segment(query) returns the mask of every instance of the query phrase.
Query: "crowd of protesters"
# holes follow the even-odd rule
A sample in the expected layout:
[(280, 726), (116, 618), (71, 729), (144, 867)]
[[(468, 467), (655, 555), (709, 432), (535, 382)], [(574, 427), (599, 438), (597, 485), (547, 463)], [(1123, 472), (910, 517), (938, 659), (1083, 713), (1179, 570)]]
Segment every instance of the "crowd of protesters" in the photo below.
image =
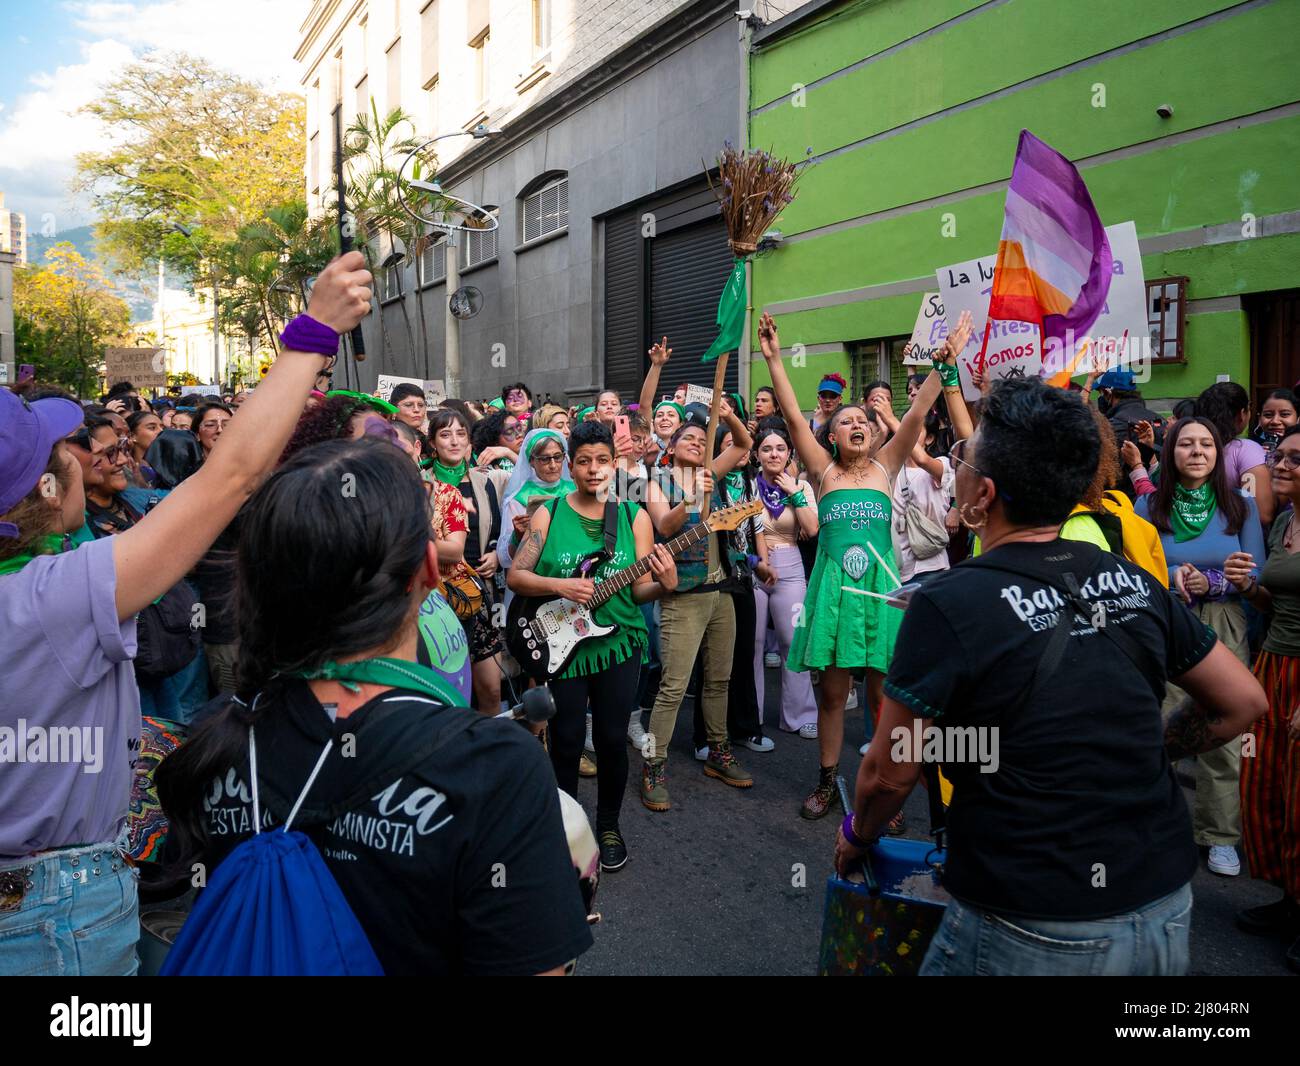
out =
[[(683, 702), (693, 704), (691, 751), (707, 777), (814, 820), (836, 810), (846, 714), (860, 706), (869, 723), (854, 798), (834, 845), (843, 872), (881, 835), (905, 832), (901, 806), (920, 778), (920, 759), (897, 757), (889, 738), (916, 720), (1000, 731), (998, 770), (945, 761), (952, 843), (944, 879), (954, 899), (927, 955), (925, 973), (1184, 973), (1193, 874), (1201, 855), (1218, 876), (1251, 875), (1279, 886), (1281, 899), (1238, 915), (1243, 930), (1281, 939), (1290, 966), (1300, 969), (1300, 428), (1296, 395), (1277, 389), (1256, 413), (1240, 385), (1217, 383), (1168, 417), (1148, 407), (1129, 372), (1111, 369), (1064, 390), (1036, 381), (979, 382), (981, 400), (965, 402), (955, 364), (969, 321), (900, 397), (882, 380), (864, 386), (856, 403), (838, 373), (820, 379), (815, 411), (802, 410), (783, 364), (776, 322), (764, 314), (757, 330), (772, 385), (707, 406), (657, 388), (672, 348), (657, 342), (638, 398), (602, 390), (588, 406), (540, 403), (522, 380), (482, 404), (454, 397), (431, 407), (421, 387), (400, 383), (387, 398), (328, 388), (333, 349), (370, 307), (370, 276), (354, 254), (325, 270), (266, 378), (247, 392), (148, 401), (126, 382), (91, 404), (35, 383), (0, 391), (0, 622), (6, 635), (0, 700), (0, 862), (0, 973), (135, 973), (139, 894), (166, 897), (197, 858), (215, 866), (243, 839), (284, 817), (325, 740), (351, 730), (365, 755), (344, 776), (374, 785), (351, 813), (393, 822), (387, 838), (351, 836), (347, 817), (311, 830), (386, 972), (560, 973), (593, 942), (574, 882), (557, 790), (576, 797), (580, 776), (596, 777), (595, 828), (601, 870), (619, 871), (630, 859), (619, 818), (634, 763), (645, 808), (670, 810), (669, 749)], [(584, 605), (599, 629), (546, 682), (557, 705), (542, 746), (501, 714), (533, 683), (505, 645), (507, 611), (516, 596)], [(762, 787), (762, 754), (807, 740), (808, 794), (783, 798)], [(13, 751), (62, 727), (101, 745), (102, 770)], [(474, 708), (478, 716), (446, 745), (420, 746), (450, 703)], [(754, 504), (737, 529), (708, 534), (709, 511)], [(418, 796), (440, 795), (451, 826), (429, 834)], [(1173, 767), (1194, 759), (1195, 801), (1189, 814)], [(399, 663), (426, 668), (434, 680), (417, 689), (400, 680)], [(496, 863), (519, 872), (509, 893), (492, 890)], [(403, 811), (419, 843), (399, 846)], [(634, 579), (600, 586), (640, 562)], [(249, 759), (254, 724), (262, 769)]]

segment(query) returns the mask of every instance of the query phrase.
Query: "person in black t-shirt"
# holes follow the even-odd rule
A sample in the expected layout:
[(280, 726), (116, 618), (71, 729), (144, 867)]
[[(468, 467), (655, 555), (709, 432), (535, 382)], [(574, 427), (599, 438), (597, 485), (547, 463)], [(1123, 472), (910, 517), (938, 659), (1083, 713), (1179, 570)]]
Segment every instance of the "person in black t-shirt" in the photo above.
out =
[[(1212, 749), (1240, 734), (1267, 706), (1262, 691), (1245, 666), (1206, 627), (1141, 569), (1094, 546), (1059, 539), (1059, 527), (1087, 486), (1096, 465), (1100, 438), (1089, 411), (1070, 393), (1022, 378), (996, 384), (974, 437), (953, 447), (960, 518), (981, 538), (983, 554), (936, 577), (910, 599), (888, 675), (881, 721), (858, 774), (855, 814), (847, 816), (837, 843), (837, 868), (845, 872), (897, 811), (920, 775), (922, 761), (939, 760), (953, 787), (944, 883), (954, 898), (923, 963), (922, 974), (1169, 974), (1186, 970), (1192, 875), (1197, 861), (1188, 813), (1170, 760)], [(1166, 680), (1174, 680), (1195, 700), (1176, 709), (1162, 728), (1160, 706)]]
[[(156, 776), (160, 799), (170, 822), (169, 855), (184, 878), (196, 860), (212, 871), (250, 833), (283, 825), (329, 739), (335, 741), (292, 824), (315, 842), (387, 974), (523, 974), (559, 972), (593, 943), (562, 821), (559, 796), (545, 751), (524, 728), (452, 705), (459, 697), (417, 666), (418, 608), (439, 579), (426, 495), (415, 467), (400, 450), (383, 441), (364, 439), (317, 444), (286, 460), (245, 507), (236, 567), (239, 637), (236, 698), (163, 763)], [(250, 726), (256, 729), (261, 825), (255, 828), (248, 755)]]

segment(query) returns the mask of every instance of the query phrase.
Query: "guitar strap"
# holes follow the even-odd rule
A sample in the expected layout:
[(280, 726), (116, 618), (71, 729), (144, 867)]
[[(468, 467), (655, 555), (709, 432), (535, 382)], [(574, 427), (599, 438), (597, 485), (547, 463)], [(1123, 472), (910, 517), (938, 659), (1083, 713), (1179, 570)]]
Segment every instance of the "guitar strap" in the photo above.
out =
[(617, 544), (618, 522), (618, 511), (619, 505), (617, 500), (612, 496), (605, 502), (604, 521), (604, 540), (605, 552), (610, 560), (614, 560)]

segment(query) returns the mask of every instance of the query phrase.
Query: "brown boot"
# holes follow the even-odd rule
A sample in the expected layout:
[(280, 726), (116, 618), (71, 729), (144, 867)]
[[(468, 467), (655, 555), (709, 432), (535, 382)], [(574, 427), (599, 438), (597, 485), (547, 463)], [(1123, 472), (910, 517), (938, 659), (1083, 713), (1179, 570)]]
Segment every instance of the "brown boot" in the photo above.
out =
[(804, 819), (817, 819), (826, 815), (838, 801), (836, 780), (838, 765), (821, 767), (819, 782), (817, 786), (803, 803), (800, 813)]

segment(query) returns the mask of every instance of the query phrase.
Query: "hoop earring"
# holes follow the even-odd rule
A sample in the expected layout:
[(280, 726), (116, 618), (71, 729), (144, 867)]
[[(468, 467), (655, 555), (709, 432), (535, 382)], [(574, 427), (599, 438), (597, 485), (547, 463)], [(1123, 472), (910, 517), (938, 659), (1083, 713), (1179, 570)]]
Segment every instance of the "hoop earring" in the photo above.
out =
[[(978, 536), (988, 523), (987, 510), (980, 521), (974, 521), (974, 510), (969, 503), (963, 503), (958, 510), (959, 519), (966, 528)], [(968, 516), (968, 509), (971, 513)]]

